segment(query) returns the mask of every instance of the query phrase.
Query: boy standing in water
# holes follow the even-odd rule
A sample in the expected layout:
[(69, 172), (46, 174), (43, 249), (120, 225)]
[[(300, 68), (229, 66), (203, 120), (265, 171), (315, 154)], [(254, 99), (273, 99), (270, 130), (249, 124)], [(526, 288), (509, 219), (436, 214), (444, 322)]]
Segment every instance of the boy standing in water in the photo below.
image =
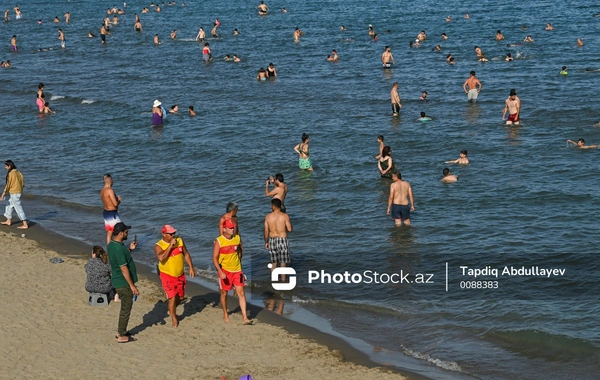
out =
[(402, 107), (400, 97), (398, 91), (398, 82), (394, 82), (393, 85), (390, 95), (391, 97), (391, 104), (393, 112), (393, 116), (398, 116), (400, 108)]

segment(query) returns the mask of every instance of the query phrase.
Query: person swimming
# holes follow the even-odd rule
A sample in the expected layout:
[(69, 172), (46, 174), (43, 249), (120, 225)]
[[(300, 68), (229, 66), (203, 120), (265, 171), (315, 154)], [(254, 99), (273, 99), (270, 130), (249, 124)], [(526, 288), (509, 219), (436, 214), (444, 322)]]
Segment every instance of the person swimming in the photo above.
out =
[(563, 66), (561, 71), (560, 74), (561, 75), (568, 75), (567, 68), (567, 66)]
[(428, 122), (426, 121), (431, 121), (432, 119), (431, 117), (427, 116), (425, 112), (421, 112), (420, 114), (420, 118), (419, 118), (415, 121)]

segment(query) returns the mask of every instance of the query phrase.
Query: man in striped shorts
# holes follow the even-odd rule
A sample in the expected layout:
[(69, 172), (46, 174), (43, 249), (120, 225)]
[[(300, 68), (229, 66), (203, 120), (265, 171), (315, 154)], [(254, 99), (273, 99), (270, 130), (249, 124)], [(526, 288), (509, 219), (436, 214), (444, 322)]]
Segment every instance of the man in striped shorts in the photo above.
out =
[[(291, 262), (287, 237), (287, 233), (292, 231), (292, 225), (288, 214), (281, 212), (281, 200), (274, 197), (271, 201), (272, 212), (266, 216), (264, 226), (264, 232), (265, 248), (270, 252), (271, 272), (278, 266), (285, 267)], [(281, 281), (286, 282), (286, 276), (282, 275)]]

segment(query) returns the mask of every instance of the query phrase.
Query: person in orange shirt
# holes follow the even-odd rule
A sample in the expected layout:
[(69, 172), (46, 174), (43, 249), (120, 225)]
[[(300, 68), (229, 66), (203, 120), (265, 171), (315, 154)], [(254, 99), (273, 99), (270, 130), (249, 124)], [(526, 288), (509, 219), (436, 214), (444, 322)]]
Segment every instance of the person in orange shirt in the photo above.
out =
[(173, 327), (178, 327), (178, 319), (176, 313), (176, 309), (185, 295), (186, 279), (184, 268), (185, 263), (188, 264), (190, 277), (195, 277), (195, 272), (191, 257), (184, 242), (181, 237), (176, 236), (177, 229), (170, 225), (166, 225), (162, 227), (162, 239), (154, 245), (154, 251), (159, 262), (158, 269), (162, 285), (168, 299), (168, 308), (172, 321)]

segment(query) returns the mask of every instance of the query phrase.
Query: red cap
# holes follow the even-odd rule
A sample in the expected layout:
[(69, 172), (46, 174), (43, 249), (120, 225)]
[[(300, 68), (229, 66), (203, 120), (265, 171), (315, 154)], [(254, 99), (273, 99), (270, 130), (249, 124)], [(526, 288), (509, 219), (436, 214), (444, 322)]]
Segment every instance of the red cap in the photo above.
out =
[(162, 233), (173, 234), (171, 233), (176, 233), (177, 231), (173, 226), (169, 225), (164, 225), (162, 228)]
[(230, 219), (228, 219), (224, 221), (223, 226), (225, 228), (235, 228), (236, 226), (236, 224)]

